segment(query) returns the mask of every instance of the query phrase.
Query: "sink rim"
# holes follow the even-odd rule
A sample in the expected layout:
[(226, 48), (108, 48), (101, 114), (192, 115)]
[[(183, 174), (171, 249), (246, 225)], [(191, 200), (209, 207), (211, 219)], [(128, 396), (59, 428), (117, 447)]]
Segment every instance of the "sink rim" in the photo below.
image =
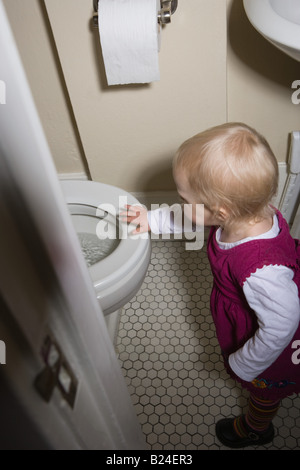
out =
[[(274, 43), (280, 48), (288, 47), (298, 52), (300, 61), (300, 48), (299, 44), (300, 26), (296, 23), (292, 22), (278, 14), (273, 8), (269, 0), (243, 0), (244, 6), (248, 19), (258, 32)], [(284, 49), (283, 50), (288, 54), (290, 53)], [(267, 17), (269, 21), (265, 21)]]

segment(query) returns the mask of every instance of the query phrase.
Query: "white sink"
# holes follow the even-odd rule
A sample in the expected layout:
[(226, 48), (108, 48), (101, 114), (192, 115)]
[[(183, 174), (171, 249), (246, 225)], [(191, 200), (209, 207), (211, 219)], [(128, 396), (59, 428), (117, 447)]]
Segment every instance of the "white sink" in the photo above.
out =
[(245, 10), (249, 20), (261, 35), (278, 48), (298, 61), (300, 61), (300, 0), (243, 0)]

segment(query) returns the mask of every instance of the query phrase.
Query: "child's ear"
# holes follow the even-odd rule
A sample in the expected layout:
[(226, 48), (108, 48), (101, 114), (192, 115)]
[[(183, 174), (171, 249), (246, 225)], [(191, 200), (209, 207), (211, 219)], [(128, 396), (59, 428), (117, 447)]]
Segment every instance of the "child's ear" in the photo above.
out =
[(219, 222), (225, 223), (229, 216), (229, 211), (225, 208), (224, 207), (220, 207), (216, 212), (216, 217), (221, 221)]

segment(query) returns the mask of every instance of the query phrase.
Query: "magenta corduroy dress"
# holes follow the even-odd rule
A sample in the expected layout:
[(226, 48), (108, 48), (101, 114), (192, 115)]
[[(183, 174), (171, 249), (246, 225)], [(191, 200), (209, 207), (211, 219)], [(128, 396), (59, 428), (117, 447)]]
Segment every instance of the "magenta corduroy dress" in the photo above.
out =
[(211, 297), (211, 311), (215, 323), (217, 335), (224, 359), (225, 365), (229, 374), (251, 392), (266, 399), (279, 399), (300, 392), (300, 365), (291, 359), (295, 356), (295, 341), (299, 340), (298, 347), (300, 352), (300, 325), (292, 340), (272, 365), (251, 382), (244, 381), (235, 375), (228, 363), (228, 356), (243, 346), (246, 341), (254, 335), (258, 327), (257, 319), (254, 312), (248, 305), (244, 296), (242, 287), (247, 277), (263, 266), (270, 265), (284, 265), (294, 270), (294, 281), (297, 285), (300, 293), (300, 252), (299, 241), (292, 238), (287, 224), (281, 214), (277, 212), (280, 232), (277, 237), (269, 239), (251, 240), (227, 250), (220, 249), (216, 241), (216, 227), (211, 229), (208, 241), (208, 255), (214, 279)]

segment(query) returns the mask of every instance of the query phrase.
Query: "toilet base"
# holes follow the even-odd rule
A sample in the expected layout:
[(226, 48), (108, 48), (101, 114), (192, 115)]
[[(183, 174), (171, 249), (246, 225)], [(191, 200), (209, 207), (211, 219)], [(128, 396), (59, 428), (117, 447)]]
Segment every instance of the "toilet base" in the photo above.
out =
[(114, 346), (116, 346), (116, 342), (117, 338), (118, 330), (120, 319), (122, 308), (118, 309), (118, 310), (107, 315), (105, 315), (105, 320), (107, 327), (109, 335)]

